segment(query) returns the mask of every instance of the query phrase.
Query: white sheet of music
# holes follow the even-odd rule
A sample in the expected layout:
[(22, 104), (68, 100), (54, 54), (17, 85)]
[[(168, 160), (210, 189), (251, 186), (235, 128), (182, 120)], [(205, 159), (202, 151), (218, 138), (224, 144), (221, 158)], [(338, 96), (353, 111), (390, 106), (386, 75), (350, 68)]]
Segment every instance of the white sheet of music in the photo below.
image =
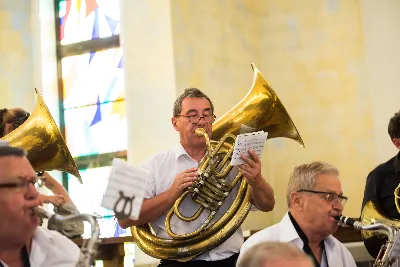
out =
[(233, 155), (232, 156), (231, 165), (234, 166), (246, 163), (241, 157), (242, 154), (246, 155), (246, 156), (251, 158), (250, 154), (247, 152), (251, 149), (255, 151), (260, 159), (264, 148), (264, 144), (267, 138), (268, 133), (263, 131), (256, 132), (243, 134), (238, 135), (236, 139)]
[(130, 165), (126, 161), (116, 158), (113, 161), (112, 168), (106, 190), (102, 200), (102, 207), (109, 209), (114, 210), (116, 217), (128, 217), (134, 220), (138, 219), (144, 198), (145, 188), (147, 182), (150, 178), (150, 173), (144, 169)]

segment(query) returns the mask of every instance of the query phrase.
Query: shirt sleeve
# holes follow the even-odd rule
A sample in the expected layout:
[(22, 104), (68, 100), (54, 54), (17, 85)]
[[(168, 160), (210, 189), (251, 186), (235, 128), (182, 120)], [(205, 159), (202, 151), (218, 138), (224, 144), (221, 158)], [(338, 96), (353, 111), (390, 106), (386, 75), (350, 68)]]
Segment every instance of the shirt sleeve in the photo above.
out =
[(155, 169), (152, 163), (152, 160), (148, 161), (150, 162), (145, 163), (142, 167), (146, 169), (146, 170), (150, 172), (150, 177), (146, 184), (144, 196), (144, 199), (148, 199), (152, 198), (156, 196), (156, 192), (155, 173)]

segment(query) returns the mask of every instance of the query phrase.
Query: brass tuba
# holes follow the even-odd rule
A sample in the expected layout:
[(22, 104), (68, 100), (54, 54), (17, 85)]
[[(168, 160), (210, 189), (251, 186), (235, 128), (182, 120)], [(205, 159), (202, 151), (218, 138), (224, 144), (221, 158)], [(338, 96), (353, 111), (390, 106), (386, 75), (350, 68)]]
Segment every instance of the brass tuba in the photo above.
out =
[(7, 140), (10, 146), (24, 148), (28, 153), (28, 159), (36, 172), (48, 171), (55, 170), (64, 171), (73, 175), (78, 178), (79, 182), (82, 183), (81, 177), (73, 159), (57, 126), (41, 95), (37, 89), (35, 89), (37, 96), (36, 105), (32, 113), (25, 122), (16, 129), (2, 138), (0, 140)]
[[(253, 131), (263, 130), (268, 132), (268, 138), (285, 137), (298, 141), (304, 148), (304, 144), (293, 122), (275, 93), (257, 68), (252, 64), (254, 72), (254, 78), (252, 87), (246, 96), (234, 107), (213, 124), (213, 140), (210, 140), (203, 128), (196, 129), (196, 135), (205, 137), (207, 147), (207, 156), (200, 163), (198, 169), (199, 175), (196, 181), (178, 198), (166, 216), (165, 227), (171, 239), (160, 238), (152, 234), (150, 224), (135, 226), (131, 228), (133, 238), (140, 249), (150, 256), (160, 259), (171, 259), (181, 261), (187, 261), (222, 244), (238, 229), (245, 219), (251, 207), (250, 198), (250, 188), (240, 172), (236, 176), (232, 183), (228, 183), (225, 179), (233, 167), (229, 164), (233, 152), (236, 136), (241, 133), (243, 128)], [(199, 229), (187, 234), (181, 235), (174, 234), (169, 222), (173, 215), (186, 222), (196, 220), (205, 209), (209, 212), (209, 216)], [(239, 184), (238, 194), (227, 212), (218, 220), (214, 223), (210, 223), (224, 201), (236, 184)], [(190, 217), (183, 216), (179, 210), (179, 205), (186, 196), (191, 196), (192, 200), (199, 205), (199, 209)]]
[(364, 206), (361, 215), (360, 220), (358, 221), (354, 219), (342, 216), (340, 220), (337, 218), (342, 226), (351, 226), (358, 230), (361, 230), (361, 235), (368, 253), (375, 259), (373, 266), (376, 267), (385, 267), (394, 266), (395, 261), (399, 259), (400, 254), (398, 253), (399, 247), (399, 232), (400, 220), (392, 220), (382, 215), (372, 201), (368, 201)]

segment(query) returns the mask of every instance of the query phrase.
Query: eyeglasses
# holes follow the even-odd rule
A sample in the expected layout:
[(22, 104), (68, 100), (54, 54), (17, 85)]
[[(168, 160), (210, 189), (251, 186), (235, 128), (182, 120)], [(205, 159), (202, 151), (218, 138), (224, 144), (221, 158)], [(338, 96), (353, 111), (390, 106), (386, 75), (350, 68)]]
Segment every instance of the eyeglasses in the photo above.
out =
[(0, 183), (0, 189), (2, 188), (6, 189), (10, 189), (14, 190), (19, 193), (26, 193), (28, 190), (30, 184), (32, 184), (34, 187), (37, 182), (37, 180), (36, 178), (28, 181), (26, 180), (22, 180), (18, 182), (10, 183)]
[(345, 205), (348, 199), (348, 197), (336, 194), (337, 193), (330, 192), (326, 192), (310, 190), (302, 189), (297, 191), (298, 192), (304, 192), (317, 194), (321, 194), (325, 195), (324, 199), (328, 202), (334, 204), (338, 203), (339, 200), (343, 206)]
[(181, 114), (176, 116), (181, 116), (186, 117), (188, 118), (190, 123), (194, 124), (198, 124), (203, 117), (205, 123), (210, 124), (208, 123), (213, 123), (215, 121), (216, 117), (214, 114), (205, 115), (201, 116), (196, 114), (197, 115), (185, 115)]

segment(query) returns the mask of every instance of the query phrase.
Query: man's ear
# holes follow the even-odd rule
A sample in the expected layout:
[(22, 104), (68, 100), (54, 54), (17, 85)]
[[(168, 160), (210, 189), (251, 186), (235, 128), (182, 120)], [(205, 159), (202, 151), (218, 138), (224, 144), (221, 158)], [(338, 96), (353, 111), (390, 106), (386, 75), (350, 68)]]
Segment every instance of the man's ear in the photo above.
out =
[(177, 118), (173, 117), (172, 116), (171, 121), (173, 126), (176, 131), (178, 131), (178, 124), (177, 126), (178, 123)]
[(303, 201), (298, 192), (291, 192), (290, 196), (291, 206), (293, 208), (297, 210), (303, 210)]
[(395, 146), (400, 150), (400, 138), (394, 138), (392, 141)]

